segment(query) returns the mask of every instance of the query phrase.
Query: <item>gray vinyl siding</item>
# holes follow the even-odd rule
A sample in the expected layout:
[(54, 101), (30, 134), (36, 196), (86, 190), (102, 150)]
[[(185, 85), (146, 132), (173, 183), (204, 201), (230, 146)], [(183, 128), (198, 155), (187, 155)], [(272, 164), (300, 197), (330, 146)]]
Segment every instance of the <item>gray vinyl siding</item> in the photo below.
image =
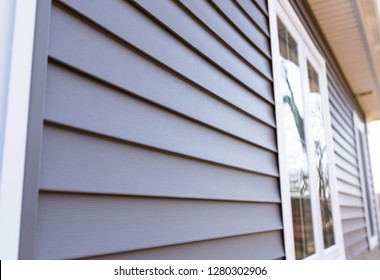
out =
[(24, 258), (49, 259), (75, 259), (79, 258), (110, 259), (281, 259), (285, 257), (283, 240), (273, 88), (267, 6), (266, 1), (120, 1), (80, 1), (68, 0), (51, 3), (47, 55), (39, 61), (47, 61), (41, 141), (41, 158), (37, 161), (28, 160), (30, 165), (40, 162), (37, 188), (35, 237), (30, 255), (24, 254)]
[[(379, 258), (379, 249), (377, 248), (371, 252), (369, 247), (366, 223), (368, 218), (365, 213), (365, 208), (363, 194), (365, 190), (362, 190), (362, 180), (366, 179), (360, 177), (359, 164), (355, 134), (355, 127), (353, 121), (353, 112), (356, 111), (354, 106), (351, 101), (346, 98), (345, 89), (335, 77), (332, 73), (330, 68), (328, 78), (329, 95), (333, 133), (333, 137), (335, 156), (337, 186), (339, 195), (339, 199), (346, 256), (347, 259), (362, 259)], [(365, 170), (363, 174), (369, 182), (371, 197), (371, 206), (375, 214), (374, 188), (373, 187), (371, 167), (369, 160), (368, 147), (365, 145)]]
[(343, 236), (344, 240), (346, 256), (347, 259), (358, 259), (366, 258), (365, 253), (369, 248), (367, 236), (366, 221), (361, 185), (361, 180), (359, 170), (355, 136), (355, 129), (353, 121), (353, 107), (345, 96), (344, 89), (330, 72), (328, 79), (329, 96), (333, 134), (333, 141), (335, 154), (336, 174), (336, 180), (338, 192), (342, 223)]
[[(214, 259), (216, 255), (221, 257), (218, 259), (245, 259), (249, 260), (254, 259), (271, 259), (275, 255), (279, 255), (283, 256), (282, 248), (283, 246), (283, 239), (282, 234), (278, 231), (272, 231), (272, 232), (252, 234), (231, 237), (199, 242), (189, 243), (173, 246), (169, 246), (162, 248), (158, 248), (120, 253), (109, 255), (98, 256), (90, 259), (110, 260), (115, 259), (155, 259), (171, 259), (180, 258), (203, 259)], [(269, 237), (272, 243), (272, 247), (277, 249), (277, 252), (268, 251), (267, 248), (268, 244), (266, 243)], [(225, 253), (226, 251), (230, 252), (227, 256)], [(279, 259), (284, 259), (284, 257), (280, 257)]]

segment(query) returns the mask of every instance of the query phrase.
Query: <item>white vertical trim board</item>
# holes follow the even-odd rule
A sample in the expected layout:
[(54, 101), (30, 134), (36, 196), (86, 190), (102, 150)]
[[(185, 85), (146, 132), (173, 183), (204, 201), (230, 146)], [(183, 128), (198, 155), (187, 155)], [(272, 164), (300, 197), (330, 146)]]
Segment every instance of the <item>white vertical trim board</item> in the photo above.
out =
[[(376, 226), (376, 218), (374, 214), (368, 209), (368, 205), (367, 190), (370, 186), (366, 185), (364, 180), (364, 176), (367, 176), (365, 168), (366, 168), (365, 164), (363, 160), (365, 156), (362, 153), (359, 136), (360, 138), (359, 132), (366, 135), (366, 131), (364, 122), (360, 118), (354, 110), (353, 115), (353, 119), (355, 130), (355, 138), (357, 155), (359, 167), (360, 180), (364, 209), (366, 226), (367, 238), (369, 245), (370, 250), (372, 250), (379, 245), (378, 236), (378, 229), (374, 228), (375, 233), (374, 236), (371, 236), (370, 231), (370, 218), (372, 218), (374, 222), (374, 226)], [(374, 209), (377, 209), (376, 204)], [(372, 204), (371, 201), (368, 203)]]
[[(326, 139), (328, 146), (329, 174), (331, 185), (331, 192), (333, 213), (335, 245), (324, 250), (323, 240), (322, 223), (320, 210), (318, 189), (311, 185), (314, 198), (312, 201), (312, 212), (314, 228), (314, 235), (316, 246), (316, 253), (305, 259), (345, 259), (345, 254), (342, 227), (336, 182), (335, 169), (335, 163), (333, 153), (330, 113), (328, 98), (327, 75), (325, 60), (314, 44), (295, 11), (293, 9), (288, 0), (269, 0), (269, 9), (272, 50), (272, 61), (276, 111), (277, 135), (279, 159), (280, 177), (283, 217), (286, 259), (295, 259), (294, 238), (292, 216), (290, 190), (286, 161), (285, 130), (282, 119), (283, 111), (280, 83), (281, 76), (279, 67), (280, 63), (280, 57), (277, 24), (277, 17), (281, 20), (297, 42), (299, 47), (298, 51), (302, 77), (302, 87), (304, 91), (308, 89), (308, 82), (307, 71), (306, 58), (314, 66), (318, 73), (320, 78), (320, 85), (323, 102), (323, 115), (326, 128)], [(316, 171), (311, 170), (315, 162), (313, 160), (314, 154), (309, 152), (308, 157), (310, 172), (310, 180), (313, 185), (316, 181)], [(306, 136), (307, 146), (309, 151), (314, 151), (312, 140), (309, 132)], [(308, 114), (305, 114), (305, 126), (307, 132), (310, 122)], [(304, 107), (307, 108), (308, 104), (308, 97), (304, 96)]]
[[(6, 109), (7, 96), (9, 81), (10, 56), (12, 44), (13, 27), (14, 21), (15, 2), (11, 0), (4, 0), (0, 2), (0, 159), (2, 156), (3, 140), (3, 136), (5, 121), (5, 107)], [(0, 162), (0, 169), (1, 167), (1, 160)]]
[[(11, 47), (8, 51), (10, 58), (8, 85), (7, 98), (4, 115), (4, 130), (0, 132), (4, 145), (1, 159), (0, 180), (0, 259), (18, 259), (20, 227), (23, 187), (26, 143), (30, 87), (34, 37), (34, 32), (37, 0), (17, 0), (15, 4), (14, 15), (13, 35)], [(2, 34), (0, 39), (4, 39)], [(15, 2), (11, 0), (5, 0), (8, 1)], [(9, 35), (5, 39), (9, 39)]]

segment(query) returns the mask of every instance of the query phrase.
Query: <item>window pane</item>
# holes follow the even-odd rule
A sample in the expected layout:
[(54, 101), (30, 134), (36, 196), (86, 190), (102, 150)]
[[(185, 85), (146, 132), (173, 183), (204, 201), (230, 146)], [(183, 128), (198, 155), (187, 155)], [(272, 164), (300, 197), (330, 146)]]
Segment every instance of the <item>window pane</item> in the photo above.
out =
[(331, 246), (335, 243), (334, 238), (334, 232), (332, 214), (330, 183), (328, 168), (328, 162), (326, 146), (326, 138), (325, 129), (322, 111), (322, 100), (319, 88), (319, 83), (318, 74), (311, 64), (307, 62), (309, 86), (310, 91), (309, 96), (311, 116), (312, 135), (314, 144), (315, 160), (316, 160), (315, 164), (317, 171), (317, 182), (318, 186), (323, 230), (324, 247), (327, 248)]
[(280, 47), (281, 91), (284, 109), (283, 119), (285, 128), (286, 157), (291, 195), (292, 212), (294, 232), (296, 259), (302, 259), (315, 253), (311, 207), (310, 192), (309, 173), (304, 124), (304, 112), (302, 95), (301, 72), (298, 63), (297, 44), (280, 20), (278, 20), (279, 41)]

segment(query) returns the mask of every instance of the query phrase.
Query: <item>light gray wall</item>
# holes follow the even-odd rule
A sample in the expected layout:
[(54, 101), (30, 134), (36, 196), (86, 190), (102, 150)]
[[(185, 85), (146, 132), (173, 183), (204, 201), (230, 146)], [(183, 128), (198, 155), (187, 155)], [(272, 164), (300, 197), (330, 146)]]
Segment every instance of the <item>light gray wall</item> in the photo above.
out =
[(343, 90), (335, 80), (330, 75), (329, 84), (330, 102), (334, 144), (337, 180), (337, 185), (339, 192), (339, 198), (346, 254), (347, 259), (353, 259), (362, 256), (363, 252), (368, 249), (368, 244), (366, 228), (366, 223), (359, 171), (356, 148), (355, 133), (351, 106), (344, 96)]
[[(43, 115), (43, 124), (40, 148), (41, 153), (37, 192), (35, 237), (32, 249), (21, 255), (25, 258), (50, 259), (97, 258), (156, 259), (276, 259), (284, 257), (284, 252), (278, 172), (268, 15), (265, 1), (149, 1), (81, 1), (67, 0), (52, 3), (48, 35), (48, 55), (39, 61), (47, 60)], [(30, 158), (29, 164), (37, 163)]]

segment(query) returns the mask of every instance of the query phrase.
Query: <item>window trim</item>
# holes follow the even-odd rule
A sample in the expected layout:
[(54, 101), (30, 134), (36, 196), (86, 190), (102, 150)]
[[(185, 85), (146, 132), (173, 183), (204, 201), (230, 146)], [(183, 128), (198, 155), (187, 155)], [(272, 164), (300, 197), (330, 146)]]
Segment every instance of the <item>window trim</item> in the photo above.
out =
[[(323, 248), (323, 234), (321, 226), (314, 226), (314, 235), (316, 249), (316, 253), (306, 258), (307, 260), (316, 259), (345, 259), (345, 254), (341, 219), (338, 196), (333, 144), (329, 100), (328, 102), (327, 71), (325, 61), (320, 53), (314, 44), (295, 11), (287, 0), (268, 0), (271, 38), (272, 62), (275, 98), (275, 106), (277, 129), (278, 155), (282, 204), (282, 209), (284, 229), (285, 255), (287, 259), (295, 259), (295, 253), (291, 202), (289, 181), (285, 153), (285, 129), (281, 118), (282, 114), (282, 99), (280, 95), (280, 80), (281, 76), (279, 67), (280, 63), (279, 45), (277, 25), (277, 18), (280, 18), (283, 23), (295, 39), (299, 46), (300, 59), (307, 58), (316, 69), (319, 75), (320, 84), (323, 106), (323, 116), (326, 128), (326, 135), (328, 148), (329, 173), (331, 185), (331, 196), (333, 216), (335, 244), (327, 249)], [(315, 201), (312, 203), (313, 213), (313, 224), (322, 224), (319, 207)], [(302, 87), (305, 88), (305, 82), (308, 84), (307, 77), (302, 77)], [(312, 158), (308, 155), (309, 166), (315, 166), (311, 162)], [(306, 62), (300, 62), (300, 67), (306, 68)], [(310, 177), (310, 181), (315, 182), (315, 178)], [(305, 123), (309, 122), (305, 114)], [(315, 193), (319, 190), (313, 188)], [(301, 69), (302, 73), (306, 69)], [(305, 131), (310, 131), (307, 127)]]
[[(366, 135), (366, 127), (363, 121), (359, 117), (358, 115), (354, 110), (353, 115), (353, 120), (355, 132), (355, 138), (357, 157), (359, 168), (360, 183), (363, 201), (363, 205), (365, 217), (366, 229), (366, 233), (369, 246), (370, 250), (374, 249), (378, 246), (379, 242), (377, 223), (376, 217), (374, 213), (369, 211), (368, 206), (367, 195), (366, 191), (372, 191), (366, 189), (371, 187), (366, 185), (363, 179), (365, 175), (364, 165), (363, 161), (363, 157), (361, 149), (359, 142), (359, 131), (365, 135)], [(375, 226), (374, 230), (374, 234), (375, 235), (371, 236), (370, 231), (370, 223), (369, 218), (371, 214)], [(374, 206), (372, 202), (370, 202), (372, 208), (377, 209), (376, 205)]]
[(9, 56), (9, 65), (4, 66), (4, 69), (0, 69), (1, 73), (8, 84), (5, 94), (5, 109), (3, 115), (4, 119), (0, 129), (0, 135), (3, 139), (3, 145), (0, 158), (0, 227), (8, 230), (0, 231), (0, 259), (19, 259), (19, 244), (21, 224), (22, 201), (24, 184), (25, 155), (26, 151), (29, 102), (31, 82), (31, 70), (33, 55), (34, 33), (36, 14), (37, 0), (30, 1), (26, 0), (18, 1), (11, 7), (10, 1), (8, 0), (1, 4), (5, 12), (12, 13), (3, 19), (7, 21), (8, 32), (7, 36), (1, 36), (5, 43), (10, 41), (8, 48), (1, 48), (2, 55)]

